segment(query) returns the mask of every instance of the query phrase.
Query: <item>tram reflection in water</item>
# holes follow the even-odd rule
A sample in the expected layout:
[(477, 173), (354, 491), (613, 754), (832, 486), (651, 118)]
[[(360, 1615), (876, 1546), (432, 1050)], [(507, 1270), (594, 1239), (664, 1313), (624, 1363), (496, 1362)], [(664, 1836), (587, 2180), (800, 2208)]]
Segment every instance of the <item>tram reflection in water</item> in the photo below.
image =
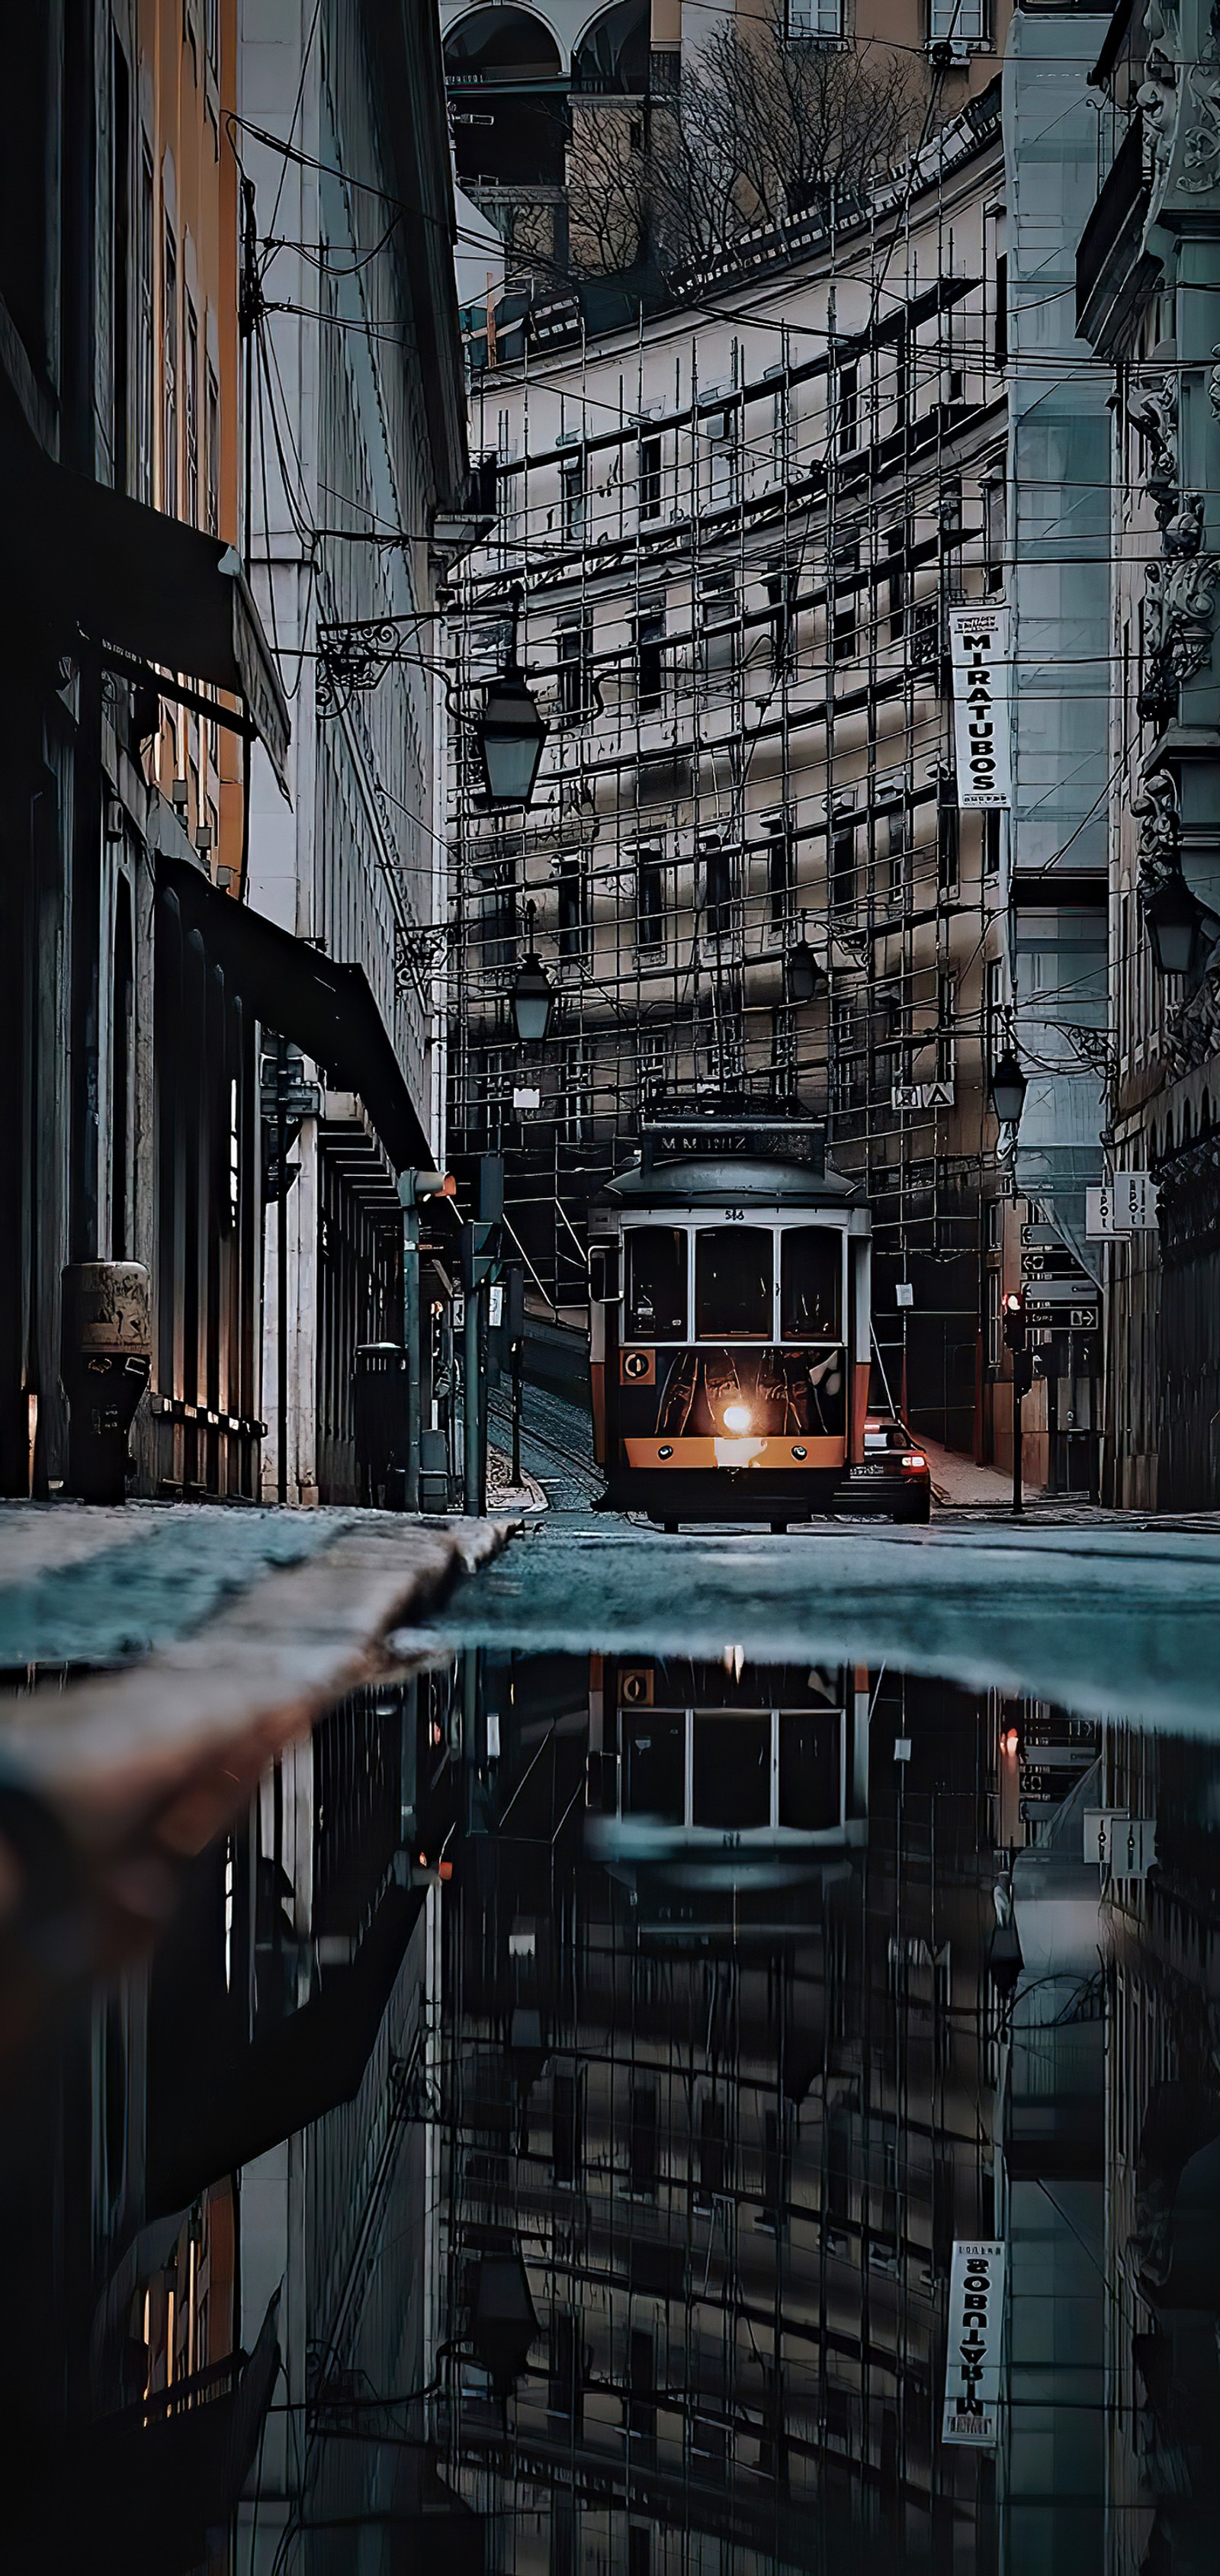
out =
[(668, 1526), (682, 1519), (759, 1519), (781, 1527), (831, 1503), (849, 1466), (862, 1458), (870, 1357), (870, 1211), (851, 1182), (820, 1164), (821, 1131), (810, 1120), (702, 1117), (697, 1114), (645, 1121), (640, 1160), (613, 1180), (590, 1211), (591, 1359), (595, 1438), (612, 1508), (641, 1508)]

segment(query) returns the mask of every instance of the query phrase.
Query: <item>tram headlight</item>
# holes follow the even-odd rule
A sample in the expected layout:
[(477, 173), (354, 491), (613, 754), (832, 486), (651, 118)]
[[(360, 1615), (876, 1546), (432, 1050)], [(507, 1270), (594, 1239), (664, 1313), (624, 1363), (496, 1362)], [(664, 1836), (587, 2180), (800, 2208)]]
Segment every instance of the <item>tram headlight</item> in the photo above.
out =
[(732, 1433), (746, 1433), (752, 1428), (752, 1419), (749, 1407), (741, 1403), (730, 1403), (724, 1407), (723, 1418), (726, 1430)]

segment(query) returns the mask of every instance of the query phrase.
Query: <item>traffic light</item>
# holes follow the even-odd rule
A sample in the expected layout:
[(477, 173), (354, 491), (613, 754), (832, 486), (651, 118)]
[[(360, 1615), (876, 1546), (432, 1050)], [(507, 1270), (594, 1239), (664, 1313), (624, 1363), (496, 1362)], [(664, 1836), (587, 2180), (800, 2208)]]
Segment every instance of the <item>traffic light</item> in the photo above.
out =
[(1003, 1300), (1004, 1341), (1007, 1348), (1015, 1352), (1023, 1352), (1026, 1347), (1026, 1318), (1024, 1294), (1020, 1291), (1010, 1291)]
[(452, 1175), (433, 1169), (410, 1169), (400, 1174), (398, 1187), (400, 1199), (404, 1206), (420, 1206), (430, 1199), (439, 1197), (452, 1198), (456, 1196), (456, 1181)]

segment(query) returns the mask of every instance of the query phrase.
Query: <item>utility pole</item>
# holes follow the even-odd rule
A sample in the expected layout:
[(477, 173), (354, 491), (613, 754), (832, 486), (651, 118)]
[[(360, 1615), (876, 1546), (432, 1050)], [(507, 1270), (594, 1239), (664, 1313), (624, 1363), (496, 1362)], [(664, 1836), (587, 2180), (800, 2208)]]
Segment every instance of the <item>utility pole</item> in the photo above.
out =
[[(479, 1306), (483, 1283), (473, 1275), (478, 1253), (472, 1248), (470, 1271), (465, 1287), (464, 1332), (464, 1510), (468, 1516), (479, 1517), (481, 1512), (481, 1398), (479, 1378)], [(479, 1232), (475, 1223), (463, 1230), (468, 1238)]]
[(506, 1272), (505, 1327), (511, 1362), (512, 1407), (512, 1478), (515, 1489), (521, 1485), (521, 1451), (524, 1325), (524, 1271), (515, 1263)]
[(288, 1495), (288, 1262), (287, 1239), (288, 1198), (287, 1157), (287, 1111), (289, 1076), (287, 1040), (281, 1035), (277, 1037), (275, 1104), (276, 1108), (277, 1238), (277, 1501), (285, 1506)]
[(486, 1286), (499, 1273), (501, 1224), (503, 1209), (503, 1157), (481, 1156), (478, 1177), (478, 1216), (462, 1227), (462, 1268), (465, 1297), (464, 1332), (464, 1395), (463, 1402), (464, 1510), (471, 1516), (480, 1517), (486, 1509), (484, 1416), (485, 1338), (481, 1327)]
[(456, 1184), (451, 1176), (436, 1170), (409, 1169), (398, 1176), (398, 1192), (403, 1212), (403, 1345), (406, 1362), (405, 1425), (406, 1452), (403, 1509), (413, 1514), (419, 1511), (422, 1409), (421, 1297), (420, 1292), (420, 1209), (423, 1202), (434, 1197), (454, 1197)]
[(317, 1085), (306, 1081), (301, 1051), (286, 1038), (269, 1032), (260, 1070), (260, 1109), (264, 1138), (264, 1170), (267, 1199), (274, 1200), (277, 1210), (276, 1263), (277, 1338), (276, 1343), (277, 1500), (282, 1504), (288, 1501), (289, 1393), (289, 1327), (288, 1198), (300, 1166), (288, 1160), (305, 1117), (318, 1115), (322, 1101)]
[(1027, 1347), (1027, 1326), (1024, 1292), (1012, 1291), (1004, 1297), (1004, 1341), (1013, 1354), (1013, 1514), (1023, 1514), (1023, 1398), (1033, 1384), (1033, 1358)]
[(403, 1509), (413, 1515), (419, 1508), (421, 1430), (420, 1225), (416, 1191), (419, 1175), (413, 1171), (399, 1176), (398, 1188), (403, 1207), (403, 1338), (406, 1367), (405, 1403), (406, 1407), (406, 1452)]

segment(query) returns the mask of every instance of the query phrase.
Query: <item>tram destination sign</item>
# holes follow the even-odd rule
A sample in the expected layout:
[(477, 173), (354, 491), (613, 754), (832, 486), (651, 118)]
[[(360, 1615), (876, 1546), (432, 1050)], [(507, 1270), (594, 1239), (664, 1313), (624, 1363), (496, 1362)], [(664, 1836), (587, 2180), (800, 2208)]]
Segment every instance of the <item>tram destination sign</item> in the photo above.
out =
[(1005, 2258), (1004, 2242), (992, 2240), (955, 2241), (952, 2248), (942, 2441), (981, 2449), (994, 2448), (998, 2442)]
[(660, 1160), (711, 1156), (793, 1161), (820, 1166), (823, 1150), (824, 1122), (820, 1119), (707, 1103), (650, 1106), (641, 1117), (640, 1128), (645, 1168)]

